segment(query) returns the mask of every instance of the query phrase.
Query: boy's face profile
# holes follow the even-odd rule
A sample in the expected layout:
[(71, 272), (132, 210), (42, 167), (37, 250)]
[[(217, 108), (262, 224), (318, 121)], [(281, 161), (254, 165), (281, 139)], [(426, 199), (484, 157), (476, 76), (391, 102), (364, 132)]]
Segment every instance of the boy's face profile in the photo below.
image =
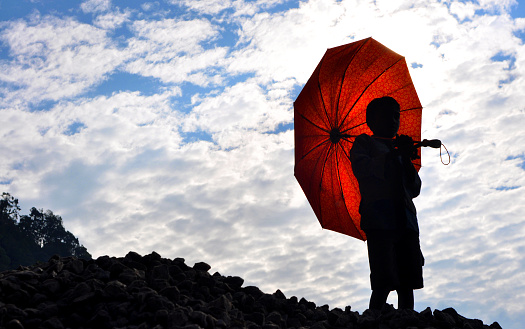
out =
[(374, 116), (375, 117), (373, 127), (370, 127), (373, 132), (376, 136), (387, 138), (391, 138), (395, 137), (399, 129), (400, 125), (400, 111), (390, 110), (380, 111), (376, 112)]
[(385, 138), (392, 138), (396, 136), (400, 126), (400, 114), (399, 105), (393, 98), (387, 97), (383, 97), (372, 101), (367, 108), (367, 124), (374, 134), (374, 135)]

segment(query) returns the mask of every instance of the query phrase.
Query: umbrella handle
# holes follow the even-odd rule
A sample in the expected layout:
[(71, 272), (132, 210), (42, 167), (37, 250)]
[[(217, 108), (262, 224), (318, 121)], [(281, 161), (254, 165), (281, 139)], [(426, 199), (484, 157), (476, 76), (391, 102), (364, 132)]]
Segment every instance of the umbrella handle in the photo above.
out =
[(425, 139), (423, 140), (414, 144), (414, 145), (416, 148), (421, 147), (427, 147), (436, 148), (440, 148), (442, 144), (440, 140), (439, 139), (435, 139), (429, 140)]
[[(438, 139), (434, 139), (430, 140), (424, 139), (424, 140), (419, 142), (415, 142), (414, 146), (415, 148), (422, 147), (440, 148), (440, 155), (441, 161), (444, 165), (448, 165), (451, 161), (449, 152), (448, 151), (444, 144), (439, 140)], [(446, 164), (443, 160), (442, 147), (444, 148), (448, 156), (448, 161)]]

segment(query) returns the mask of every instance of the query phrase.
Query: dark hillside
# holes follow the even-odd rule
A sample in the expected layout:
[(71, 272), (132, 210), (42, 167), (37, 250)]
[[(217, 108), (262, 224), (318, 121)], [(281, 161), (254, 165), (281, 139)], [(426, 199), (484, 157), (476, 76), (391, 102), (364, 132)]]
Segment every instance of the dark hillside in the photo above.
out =
[(189, 267), (182, 258), (166, 259), (154, 252), (145, 256), (130, 251), (124, 258), (102, 256), (95, 260), (85, 260), (74, 257), (53, 257), (47, 262), (0, 273), (0, 327), (5, 328), (52, 328), (184, 328), (189, 329), (212, 328), (310, 328), (314, 329), (347, 328), (417, 328), (436, 329), (467, 328), (472, 329), (501, 328), (497, 322), (487, 326), (480, 320), (468, 319), (458, 314), (454, 309), (414, 311), (398, 311), (392, 308), (384, 310), (381, 315), (366, 311), (362, 314), (355, 312), (348, 306), (343, 310), (338, 308), (330, 309), (328, 305), (320, 306), (303, 298), (292, 297), (288, 298), (279, 290), (271, 294), (265, 293), (255, 286), (243, 286), (244, 280), (240, 277), (209, 273), (210, 266), (202, 261)]

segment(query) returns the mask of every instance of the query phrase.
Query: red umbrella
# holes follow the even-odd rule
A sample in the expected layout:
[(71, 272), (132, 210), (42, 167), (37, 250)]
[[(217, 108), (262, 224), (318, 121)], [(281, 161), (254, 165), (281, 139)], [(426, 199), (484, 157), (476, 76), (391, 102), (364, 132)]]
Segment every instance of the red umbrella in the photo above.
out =
[[(391, 96), (397, 100), (401, 108), (401, 113), (399, 134), (408, 135), (418, 142), (421, 138), (421, 120), (422, 108), (412, 81), (404, 58), (371, 38), (328, 49), (294, 103), (295, 147), (295, 175), (322, 227), (366, 241), (365, 233), (360, 229), (359, 203), (361, 199), (357, 181), (352, 171), (349, 154), (354, 138), (363, 133), (372, 134), (366, 123), (366, 107), (371, 100), (384, 96)], [(413, 162), (419, 170), (421, 163), (418, 159)]]

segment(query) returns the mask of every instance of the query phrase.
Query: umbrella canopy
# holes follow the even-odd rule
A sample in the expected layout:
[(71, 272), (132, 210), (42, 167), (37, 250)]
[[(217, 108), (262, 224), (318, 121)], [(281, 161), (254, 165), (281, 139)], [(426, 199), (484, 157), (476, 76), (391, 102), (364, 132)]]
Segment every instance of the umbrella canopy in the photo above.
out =
[[(400, 105), (401, 111), (399, 134), (408, 135), (418, 142), (421, 138), (421, 116), (422, 108), (412, 81), (404, 58), (371, 38), (367, 38), (356, 42), (328, 49), (294, 103), (295, 157), (294, 173), (322, 227), (366, 241), (365, 233), (360, 229), (359, 203), (361, 199), (357, 180), (353, 174), (349, 157), (349, 153), (355, 137), (363, 133), (372, 134), (366, 123), (366, 108), (369, 102), (377, 97), (390, 96), (397, 100)], [(421, 163), (418, 158), (414, 163), (419, 170)]]

